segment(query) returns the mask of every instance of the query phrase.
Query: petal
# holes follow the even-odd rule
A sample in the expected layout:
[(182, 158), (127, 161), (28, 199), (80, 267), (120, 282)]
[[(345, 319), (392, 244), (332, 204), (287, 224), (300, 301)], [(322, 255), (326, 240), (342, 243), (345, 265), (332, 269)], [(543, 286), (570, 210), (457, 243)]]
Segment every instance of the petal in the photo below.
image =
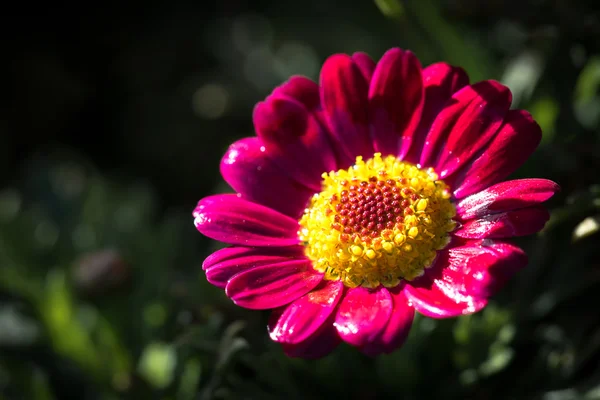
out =
[(504, 179), (519, 168), (529, 157), (540, 143), (542, 135), (540, 127), (526, 111), (520, 110), (509, 110), (502, 126), (491, 142), (486, 146), (479, 155), (461, 169), (447, 182), (457, 189), (454, 192), (455, 197), (460, 199), (483, 189)]
[(292, 247), (266, 248), (230, 247), (219, 250), (207, 257), (203, 264), (207, 279), (212, 284), (221, 288), (225, 288), (227, 281), (240, 272), (260, 266), (279, 263), (292, 260), (301, 260), (305, 259), (303, 246), (294, 246)]
[(424, 89), (424, 103), (420, 122), (418, 127), (412, 137), (408, 154), (400, 154), (401, 158), (409, 162), (418, 164), (425, 140), (433, 122), (453, 94), (465, 86), (469, 84), (469, 79), (465, 71), (459, 67), (454, 67), (444, 63), (435, 63), (422, 70), (422, 78)]
[(317, 359), (326, 356), (340, 344), (341, 340), (336, 330), (333, 326), (333, 318), (329, 318), (316, 333), (304, 341), (299, 343), (293, 344), (283, 343), (282, 346), (285, 354), (291, 357), (296, 357), (308, 359)]
[(356, 65), (368, 83), (370, 82), (376, 65), (369, 55), (363, 52), (356, 52), (351, 56), (352, 60)]
[(344, 287), (342, 281), (322, 281), (315, 289), (283, 308), (274, 311), (271, 315), (269, 326), (269, 333), (272, 340), (278, 342), (283, 343), (296, 344), (304, 341), (316, 332), (330, 316), (341, 298), (344, 291)]
[(320, 77), (321, 95), (321, 101), (339, 162), (338, 167), (343, 168), (350, 166), (354, 163), (356, 156), (373, 154), (373, 148), (368, 133), (368, 112), (367, 107), (368, 83), (360, 69), (348, 55), (338, 54), (330, 57), (326, 60), (322, 68)]
[(341, 303), (338, 309), (334, 324), (341, 338), (346, 342), (355, 346), (361, 347), (376, 339), (384, 330), (390, 318), (393, 307), (391, 295), (387, 289), (383, 287), (375, 289), (369, 289), (362, 287), (356, 287), (348, 290)]
[(231, 244), (247, 246), (292, 246), (298, 244), (298, 239), (297, 235), (298, 227), (297, 221), (270, 208), (245, 200), (234, 194), (223, 194), (206, 197), (200, 200), (193, 213), (195, 225), (199, 232), (212, 239)]
[(400, 286), (389, 291), (391, 295), (393, 303), (393, 308), (391, 316), (385, 328), (379, 336), (374, 340), (368, 343), (360, 350), (369, 355), (374, 356), (383, 353), (391, 353), (403, 344), (407, 337), (410, 331), (414, 317), (414, 308), (408, 304), (408, 299)]
[(253, 137), (240, 140), (231, 145), (222, 159), (220, 167), (221, 173), (226, 182), (245, 199), (274, 209), (284, 214), (297, 218), (301, 216), (313, 192), (304, 186), (297, 183), (285, 174), (266, 154), (264, 145), (260, 138)]
[(529, 235), (538, 232), (544, 227), (550, 216), (548, 211), (542, 206), (535, 206), (506, 212), (487, 215), (481, 218), (467, 221), (460, 228), (453, 232), (453, 235), (464, 238), (478, 239), (487, 238), (505, 238)]
[(380, 152), (384, 155), (405, 155), (408, 151), (415, 130), (420, 120), (423, 105), (424, 97), (420, 63), (412, 52), (396, 48), (388, 51), (383, 55), (376, 68), (369, 89), (369, 114), (371, 134), (374, 142), (375, 151)]
[(451, 174), (475, 155), (491, 140), (500, 127), (511, 104), (511, 94), (508, 88), (495, 81), (484, 81), (466, 87), (454, 94), (441, 113), (434, 121), (426, 140), (420, 162), (422, 166), (433, 166), (442, 179)]
[(253, 118), (255, 130), (264, 143), (266, 154), (287, 174), (298, 182), (315, 191), (321, 191), (321, 173), (336, 169), (336, 159), (331, 149), (328, 137), (321, 125), (302, 103), (287, 97), (279, 96), (271, 96), (266, 101), (258, 103), (254, 109)]
[(241, 272), (229, 280), (226, 286), (226, 295), (232, 299), (239, 306), (251, 309), (267, 309), (276, 308), (294, 301), (316, 287), (322, 281), (322, 275), (312, 268), (311, 260), (306, 259), (289, 261), (261, 266)]
[(465, 244), (448, 250), (448, 263), (445, 269), (438, 271), (435, 286), (440, 287), (452, 287), (453, 291), (463, 296), (470, 296), (480, 299), (486, 299), (494, 294), (519, 270), (527, 264), (527, 256), (523, 250), (509, 243), (498, 241), (487, 240), (469, 241)]
[(427, 270), (423, 276), (407, 284), (404, 290), (410, 304), (417, 311), (426, 316), (434, 318), (440, 318), (453, 317), (461, 315), (474, 313), (482, 309), (487, 303), (487, 299), (464, 293), (459, 286), (450, 281), (445, 280), (443, 273), (448, 269), (451, 262), (468, 262), (470, 260), (461, 258), (457, 260), (452, 259), (448, 250), (437, 253), (439, 254), (434, 264)]
[(272, 94), (273, 97), (281, 97), (291, 99), (304, 105), (307, 110), (311, 111), (320, 107), (320, 94), (318, 85), (313, 81), (303, 76), (293, 76), (286, 82), (275, 89)]
[(458, 202), (456, 206), (458, 216), (463, 220), (483, 217), (489, 214), (519, 209), (533, 206), (546, 201), (559, 191), (560, 187), (555, 182), (544, 179), (520, 179), (499, 183), (487, 189), (467, 197)]

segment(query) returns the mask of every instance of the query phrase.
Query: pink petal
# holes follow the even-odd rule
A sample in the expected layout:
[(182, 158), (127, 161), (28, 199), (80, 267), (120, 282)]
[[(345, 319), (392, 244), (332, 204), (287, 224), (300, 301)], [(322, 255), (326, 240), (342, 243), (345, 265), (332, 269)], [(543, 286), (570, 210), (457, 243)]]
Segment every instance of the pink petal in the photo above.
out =
[(356, 65), (364, 77), (367, 82), (370, 82), (376, 65), (369, 55), (363, 52), (356, 52), (351, 56), (352, 60)]
[(459, 199), (481, 190), (504, 179), (519, 168), (529, 157), (537, 147), (541, 140), (542, 135), (540, 127), (526, 111), (520, 110), (509, 110), (503, 124), (499, 131), (483, 151), (469, 163), (463, 167), (446, 182), (457, 188), (454, 192), (455, 197)]
[[(428, 133), (434, 120), (455, 92), (469, 84), (469, 78), (463, 69), (459, 67), (454, 67), (444, 63), (437, 63), (429, 66), (422, 70), (422, 78), (424, 89), (424, 104), (421, 119), (418, 127), (412, 137), (411, 143), (408, 154), (402, 153), (400, 155), (404, 160), (416, 164), (419, 162), (421, 153)], [(404, 145), (401, 149), (405, 149)]]
[(414, 317), (414, 308), (408, 304), (408, 299), (400, 286), (389, 291), (393, 301), (393, 309), (389, 320), (385, 328), (379, 336), (373, 341), (366, 344), (361, 350), (368, 355), (374, 356), (383, 353), (391, 353), (403, 344), (407, 337), (410, 331)]
[(506, 212), (487, 215), (481, 218), (467, 221), (460, 228), (453, 232), (453, 235), (464, 238), (476, 239), (491, 238), (507, 238), (517, 236), (523, 236), (532, 234), (541, 230), (550, 217), (549, 212), (542, 206), (535, 206)]
[(271, 315), (269, 326), (270, 337), (274, 341), (282, 343), (296, 344), (304, 341), (318, 330), (330, 316), (341, 298), (344, 291), (344, 287), (342, 281), (322, 281), (315, 289), (283, 308), (274, 311)]
[(480, 218), (492, 213), (495, 213), (530, 207), (546, 201), (559, 191), (559, 186), (555, 183), (549, 180), (543, 179), (522, 179), (509, 181), (499, 183), (487, 189), (469, 196), (463, 199), (456, 204), (457, 213), (462, 220), (466, 220), (474, 218)]
[(421, 117), (424, 95), (420, 63), (412, 52), (396, 48), (388, 51), (383, 55), (376, 67), (369, 90), (369, 113), (371, 132), (374, 143), (375, 150), (386, 155), (403, 155), (407, 153), (412, 141), (412, 137)]
[(291, 218), (267, 207), (245, 200), (234, 194), (223, 194), (206, 197), (200, 200), (193, 213), (195, 225), (199, 232), (212, 239), (231, 244), (246, 246), (292, 246), (298, 244), (298, 222)]
[(253, 137), (240, 140), (231, 145), (222, 159), (220, 167), (221, 173), (226, 182), (245, 199), (274, 209), (293, 218), (297, 218), (301, 216), (313, 192), (304, 186), (295, 182), (288, 176), (266, 155), (265, 148), (260, 138)]
[(420, 162), (424, 166), (433, 166), (441, 178), (445, 178), (471, 159), (475, 155), (492, 139), (500, 127), (510, 106), (511, 100), (511, 94), (508, 88), (495, 81), (484, 81), (466, 87), (454, 94), (444, 109), (434, 121), (426, 140)]
[(454, 317), (461, 315), (474, 313), (482, 309), (487, 303), (487, 299), (472, 295), (460, 290), (463, 289), (452, 281), (448, 282), (443, 274), (448, 268), (451, 262), (459, 262), (457, 268), (461, 268), (460, 262), (466, 263), (470, 261), (466, 258), (459, 258), (456, 260), (449, 257), (449, 253), (447, 250), (438, 253), (438, 257), (433, 266), (426, 270), (425, 275), (411, 282), (405, 286), (404, 292), (407, 297), (409, 305), (413, 307), (422, 314), (429, 317), (438, 318)]
[(313, 81), (303, 76), (293, 76), (286, 82), (275, 89), (272, 94), (273, 97), (281, 97), (294, 100), (304, 105), (308, 111), (312, 111), (320, 107), (320, 94), (318, 85)]
[(206, 273), (207, 279), (211, 284), (221, 288), (225, 288), (227, 281), (240, 272), (260, 266), (294, 260), (301, 260), (305, 259), (303, 246), (294, 246), (292, 247), (264, 248), (232, 247), (222, 249), (215, 252), (205, 259), (203, 267)]
[(436, 271), (438, 275), (435, 280), (436, 287), (452, 287), (454, 292), (461, 296), (470, 296), (480, 299), (485, 299), (495, 294), (513, 275), (527, 264), (527, 256), (523, 250), (509, 243), (498, 241), (487, 240), (467, 241), (464, 245), (449, 249), (447, 267), (440, 271)]
[(321, 102), (330, 131), (338, 159), (340, 168), (348, 167), (354, 163), (356, 156), (361, 155), (368, 157), (374, 152), (368, 133), (368, 113), (367, 106), (368, 84), (360, 69), (348, 55), (338, 54), (328, 58), (323, 65), (320, 78), (321, 94)]
[(387, 289), (383, 287), (375, 289), (369, 289), (362, 287), (356, 287), (348, 290), (338, 309), (334, 324), (341, 338), (348, 343), (355, 346), (361, 347), (376, 339), (384, 330), (390, 318), (393, 307), (391, 295)]
[(340, 338), (336, 330), (333, 326), (333, 319), (329, 318), (321, 327), (317, 332), (303, 342), (293, 344), (283, 343), (282, 346), (285, 353), (289, 357), (309, 359), (317, 359), (325, 356), (332, 352), (341, 342)]
[(265, 101), (257, 104), (254, 110), (253, 117), (254, 124), (257, 134), (263, 141), (266, 153), (284, 172), (298, 182), (315, 191), (321, 191), (321, 173), (336, 169), (336, 161), (327, 136), (323, 128), (312, 113), (301, 103), (290, 98), (281, 96), (271, 96)]
[(323, 275), (315, 271), (310, 260), (304, 259), (260, 266), (240, 273), (229, 280), (226, 286), (226, 295), (232, 299), (239, 306), (251, 309), (269, 309), (276, 308), (294, 301), (316, 287), (321, 281)]

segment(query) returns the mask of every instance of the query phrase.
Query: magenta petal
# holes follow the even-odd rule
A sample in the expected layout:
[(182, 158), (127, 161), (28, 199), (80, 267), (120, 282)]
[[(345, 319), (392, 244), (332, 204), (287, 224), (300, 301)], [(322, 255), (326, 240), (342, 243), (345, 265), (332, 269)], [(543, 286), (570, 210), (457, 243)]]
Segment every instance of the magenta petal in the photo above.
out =
[(321, 174), (336, 169), (337, 163), (324, 129), (311, 112), (301, 103), (290, 98), (278, 96), (271, 96), (265, 101), (257, 104), (254, 110), (253, 119), (257, 134), (263, 141), (266, 153), (283, 171), (298, 182), (315, 191), (321, 191)]
[(483, 189), (504, 179), (519, 168), (529, 157), (540, 143), (542, 135), (540, 127), (526, 111), (520, 110), (509, 110), (502, 126), (493, 139), (482, 152), (469, 163), (463, 167), (447, 182), (457, 189), (454, 192), (455, 197), (460, 199)]
[(454, 94), (444, 109), (434, 121), (425, 143), (420, 161), (421, 166), (433, 166), (441, 178), (445, 178), (471, 159), (492, 139), (500, 127), (511, 104), (511, 94), (508, 88), (495, 81), (484, 81), (466, 87)]
[(292, 99), (304, 105), (308, 111), (312, 111), (320, 107), (320, 94), (318, 85), (313, 81), (303, 76), (293, 76), (286, 82), (275, 89), (272, 94), (273, 97), (280, 97)]
[(389, 320), (393, 307), (392, 298), (387, 288), (381, 287), (374, 289), (369, 289), (362, 287), (356, 287), (348, 290), (341, 302), (339, 306), (334, 324), (341, 338), (346, 342), (355, 346), (361, 347), (374, 340), (383, 332)]
[(383, 55), (376, 67), (369, 89), (369, 114), (371, 133), (374, 143), (375, 150), (386, 155), (390, 154), (403, 156), (408, 152), (415, 130), (420, 121), (424, 98), (423, 86), (420, 63), (412, 52), (395, 48), (388, 51)]
[(369, 55), (363, 52), (356, 52), (351, 56), (352, 60), (356, 65), (363, 75), (367, 82), (370, 82), (376, 65)]
[[(422, 70), (422, 78), (424, 89), (424, 104), (420, 123), (412, 137), (411, 143), (408, 154), (400, 154), (401, 158), (409, 162), (416, 164), (419, 162), (421, 153), (428, 133), (434, 120), (455, 92), (469, 84), (469, 78), (463, 69), (459, 67), (454, 67), (444, 63), (437, 63), (429, 66)], [(405, 150), (405, 145), (401, 147)]]
[(468, 241), (463, 245), (440, 252), (433, 266), (426, 271), (425, 275), (411, 282), (404, 289), (410, 304), (423, 315), (436, 318), (452, 317), (477, 312), (486, 305), (488, 297), (494, 294), (517, 271), (527, 264), (527, 256), (521, 249), (508, 243), (485, 239), (478, 241)]
[(338, 346), (341, 342), (340, 338), (336, 330), (333, 326), (332, 318), (329, 318), (321, 327), (317, 332), (302, 342), (294, 344), (282, 343), (283, 351), (290, 357), (295, 357), (307, 359), (317, 359), (326, 356)]
[(404, 291), (410, 305), (423, 315), (434, 318), (445, 318), (474, 313), (484, 308), (487, 303), (487, 299), (463, 293), (458, 286), (451, 282), (447, 282), (442, 274), (445, 269), (447, 269), (450, 262), (448, 252), (439, 252), (435, 264), (421, 277), (411, 282), (405, 286)]
[(319, 329), (332, 313), (341, 298), (344, 291), (344, 287), (342, 281), (322, 281), (317, 287), (302, 297), (294, 301), (285, 307), (273, 312), (269, 323), (269, 331), (271, 339), (276, 342), (294, 344), (304, 341)]
[(472, 241), (462, 246), (449, 249), (448, 254), (448, 264), (435, 283), (439, 287), (453, 287), (455, 292), (464, 296), (471, 296), (482, 299), (488, 298), (494, 294), (519, 270), (527, 264), (527, 256), (523, 250), (509, 243), (487, 240)]
[(360, 69), (348, 55), (338, 54), (330, 57), (326, 60), (322, 68), (320, 77), (321, 93), (321, 101), (337, 154), (340, 168), (348, 167), (354, 163), (356, 156), (360, 155), (368, 157), (374, 152), (368, 133), (368, 112), (367, 107), (368, 83)]
[(321, 282), (323, 274), (314, 271), (310, 259), (289, 261), (261, 266), (241, 272), (229, 280), (226, 286), (226, 293), (237, 305), (251, 309), (269, 309), (276, 308), (294, 301), (316, 287)]
[(487, 299), (481, 299), (470, 296), (465, 296), (455, 292), (451, 287), (441, 289), (436, 287), (430, 290), (410, 288), (406, 293), (410, 304), (420, 313), (425, 316), (433, 318), (447, 318), (470, 314), (477, 312), (484, 308), (487, 304)]
[(231, 244), (246, 246), (292, 246), (298, 244), (298, 221), (267, 207), (245, 200), (234, 194), (223, 194), (206, 197), (200, 200), (193, 213), (195, 225), (199, 232), (212, 239)]
[(390, 292), (393, 302), (393, 309), (389, 320), (385, 328), (375, 341), (367, 343), (361, 350), (367, 354), (373, 356), (383, 353), (391, 353), (403, 344), (407, 337), (410, 331), (414, 317), (414, 308), (408, 304), (408, 300), (402, 288), (393, 288)]
[(231, 145), (222, 159), (220, 167), (221, 173), (226, 182), (245, 199), (274, 209), (292, 217), (297, 218), (301, 216), (313, 192), (304, 186), (294, 181), (288, 176), (266, 155), (265, 148), (260, 138), (253, 137), (240, 140)]
[(294, 246), (292, 247), (264, 248), (264, 247), (253, 248), (243, 247), (230, 247), (219, 250), (207, 257), (203, 264), (207, 279), (212, 284), (221, 288), (225, 288), (227, 281), (240, 272), (263, 265), (274, 264), (294, 260), (301, 260), (305, 259), (303, 246)]
[(464, 238), (476, 239), (491, 238), (505, 238), (528, 235), (538, 232), (542, 229), (549, 218), (549, 212), (541, 205), (536, 207), (531, 207), (500, 213), (490, 214), (478, 219), (470, 220), (464, 223), (460, 228), (453, 232), (453, 235)]
[(559, 191), (559, 186), (555, 183), (549, 180), (543, 179), (522, 179), (509, 181), (499, 183), (487, 189), (469, 196), (458, 202), (456, 206), (458, 216), (463, 220), (483, 217), (489, 214), (507, 211), (534, 206), (547, 200)]

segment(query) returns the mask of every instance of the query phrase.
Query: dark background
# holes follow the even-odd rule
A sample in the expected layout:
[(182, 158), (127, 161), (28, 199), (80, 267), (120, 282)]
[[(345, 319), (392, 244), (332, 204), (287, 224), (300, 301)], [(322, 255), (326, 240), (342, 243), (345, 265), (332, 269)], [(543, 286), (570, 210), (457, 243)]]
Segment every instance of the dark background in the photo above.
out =
[[(323, 398), (382, 399), (386, 398), (527, 399), (562, 400), (600, 398), (599, 254), (600, 192), (600, 5), (594, 0), (514, 0), (240, 1), (224, 0), (215, 2), (151, 1), (136, 5), (21, 5), (0, 17), (2, 56), (0, 76), (0, 399), (236, 399)], [(415, 51), (424, 66), (440, 60), (464, 67), (473, 81), (494, 78), (508, 85), (514, 93), (513, 107), (530, 110), (545, 132), (540, 148), (516, 176), (553, 178), (563, 191), (549, 203), (553, 216), (542, 233), (518, 241), (530, 254), (530, 264), (478, 315), (442, 321), (417, 318), (407, 345), (392, 355), (371, 359), (344, 345), (318, 363), (288, 358), (267, 338), (264, 313), (235, 308), (221, 291), (207, 284), (200, 267), (203, 259), (218, 246), (195, 232), (190, 214), (197, 200), (208, 194), (229, 190), (218, 174), (219, 159), (232, 140), (253, 134), (251, 115), (254, 104), (294, 73), (317, 79), (321, 63), (332, 53), (365, 51), (376, 59), (395, 45)]]

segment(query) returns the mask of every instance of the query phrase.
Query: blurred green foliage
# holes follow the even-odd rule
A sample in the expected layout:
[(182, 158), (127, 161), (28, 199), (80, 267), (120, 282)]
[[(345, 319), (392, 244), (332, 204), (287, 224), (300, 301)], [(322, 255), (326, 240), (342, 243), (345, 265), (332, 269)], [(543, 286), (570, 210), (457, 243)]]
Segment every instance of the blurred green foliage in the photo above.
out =
[[(353, 399), (532, 399), (555, 400), (600, 399), (600, 319), (598, 293), (600, 286), (600, 45), (600, 13), (596, 1), (376, 0), (372, 2), (265, 2), (229, 2), (189, 5), (182, 2), (153, 4), (143, 15), (123, 10), (116, 20), (84, 15), (77, 24), (55, 9), (51, 35), (12, 35), (11, 69), (1, 75), (11, 86), (6, 97), (11, 103), (0, 123), (0, 399), (290, 399), (348, 398)], [(450, 321), (417, 317), (406, 345), (392, 355), (371, 359), (344, 345), (319, 362), (287, 358), (266, 334), (267, 313), (239, 309), (204, 279), (200, 262), (219, 245), (196, 234), (190, 215), (196, 198), (228, 189), (218, 174), (218, 159), (231, 140), (252, 134), (251, 107), (293, 73), (317, 78), (320, 64), (332, 52), (366, 51), (376, 58), (393, 45), (413, 49), (424, 65), (443, 60), (465, 67), (473, 81), (491, 78), (505, 82), (514, 92), (514, 107), (530, 109), (544, 130), (543, 144), (516, 176), (547, 177), (560, 183), (563, 191), (549, 203), (553, 216), (542, 233), (519, 241), (530, 256), (530, 263), (482, 312)]]

